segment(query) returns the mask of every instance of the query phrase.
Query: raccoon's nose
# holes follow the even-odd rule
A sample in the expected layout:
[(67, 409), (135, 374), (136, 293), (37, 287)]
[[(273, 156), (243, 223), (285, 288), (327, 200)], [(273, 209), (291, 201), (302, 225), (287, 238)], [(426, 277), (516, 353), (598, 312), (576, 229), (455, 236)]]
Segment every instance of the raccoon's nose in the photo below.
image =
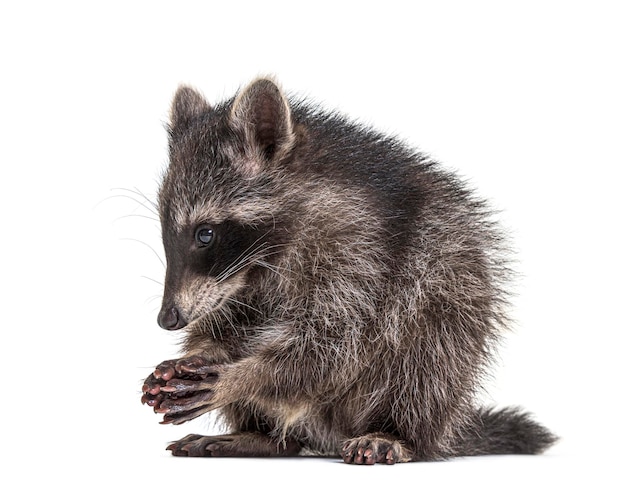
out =
[(161, 328), (169, 330), (175, 330), (180, 329), (186, 326), (187, 322), (182, 318), (180, 313), (176, 307), (166, 308), (164, 307), (159, 314), (158, 319), (158, 323)]

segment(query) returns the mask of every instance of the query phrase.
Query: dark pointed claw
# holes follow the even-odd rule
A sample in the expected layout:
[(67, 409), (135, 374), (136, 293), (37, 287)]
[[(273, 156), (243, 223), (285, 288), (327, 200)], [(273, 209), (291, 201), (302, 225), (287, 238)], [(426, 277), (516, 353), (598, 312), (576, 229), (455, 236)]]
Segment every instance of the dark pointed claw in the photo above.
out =
[(195, 395), (177, 398), (165, 396), (163, 400), (155, 410), (156, 413), (172, 414), (188, 412), (208, 405), (210, 400), (213, 396), (213, 392), (209, 391), (199, 391)]
[(176, 394), (177, 396), (186, 394), (192, 392), (203, 391), (210, 390), (217, 380), (217, 376), (212, 376), (203, 380), (173, 379), (167, 382), (164, 386), (160, 387), (160, 391), (168, 393)]
[(160, 424), (168, 424), (179, 425), (192, 420), (206, 413), (208, 411), (204, 408), (199, 409), (185, 413), (181, 413), (173, 415), (166, 414)]

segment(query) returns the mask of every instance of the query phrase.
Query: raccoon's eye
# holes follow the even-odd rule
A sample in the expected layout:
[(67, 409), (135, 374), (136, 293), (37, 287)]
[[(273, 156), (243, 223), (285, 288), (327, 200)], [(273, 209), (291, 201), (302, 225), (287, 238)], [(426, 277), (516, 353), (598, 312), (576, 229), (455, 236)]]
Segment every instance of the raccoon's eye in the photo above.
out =
[(205, 247), (210, 246), (214, 242), (215, 236), (214, 232), (212, 228), (207, 226), (201, 226), (196, 229), (195, 236), (195, 240), (198, 245)]

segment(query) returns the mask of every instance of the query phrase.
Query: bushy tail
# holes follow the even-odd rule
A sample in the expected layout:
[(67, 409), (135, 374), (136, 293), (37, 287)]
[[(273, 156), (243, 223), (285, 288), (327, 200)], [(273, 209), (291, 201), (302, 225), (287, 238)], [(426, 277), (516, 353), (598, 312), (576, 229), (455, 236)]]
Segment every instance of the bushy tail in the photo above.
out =
[(480, 409), (476, 412), (474, 425), (462, 438), (456, 447), (455, 451), (456, 456), (465, 456), (503, 454), (538, 454), (544, 451), (559, 439), (547, 429), (538, 423), (527, 413), (517, 408), (506, 408), (504, 409)]

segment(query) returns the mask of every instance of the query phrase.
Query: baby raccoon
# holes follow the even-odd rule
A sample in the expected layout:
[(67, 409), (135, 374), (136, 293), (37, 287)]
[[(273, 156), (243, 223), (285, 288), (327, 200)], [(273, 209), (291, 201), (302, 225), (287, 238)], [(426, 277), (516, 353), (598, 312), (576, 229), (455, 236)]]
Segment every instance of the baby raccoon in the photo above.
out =
[(217, 436), (190, 435), (167, 447), (176, 456), (258, 456), (317, 455), (340, 456), (346, 463), (367, 464), (431, 460), (470, 455), (541, 452), (556, 440), (551, 433), (518, 409), (491, 410), (477, 407), (475, 397), (501, 331), (506, 325), (507, 250), (489, 209), (460, 179), (399, 141), (303, 101), (287, 98), (272, 78), (255, 80), (233, 98), (213, 106), (191, 88), (180, 87), (173, 101), (169, 131), (170, 162), (160, 189), (158, 201), (167, 266), (163, 303), (157, 321), (165, 330), (185, 330), (183, 357), (160, 363), (144, 383), (142, 401), (163, 416), (163, 423), (181, 424), (215, 409), (231, 433)]

